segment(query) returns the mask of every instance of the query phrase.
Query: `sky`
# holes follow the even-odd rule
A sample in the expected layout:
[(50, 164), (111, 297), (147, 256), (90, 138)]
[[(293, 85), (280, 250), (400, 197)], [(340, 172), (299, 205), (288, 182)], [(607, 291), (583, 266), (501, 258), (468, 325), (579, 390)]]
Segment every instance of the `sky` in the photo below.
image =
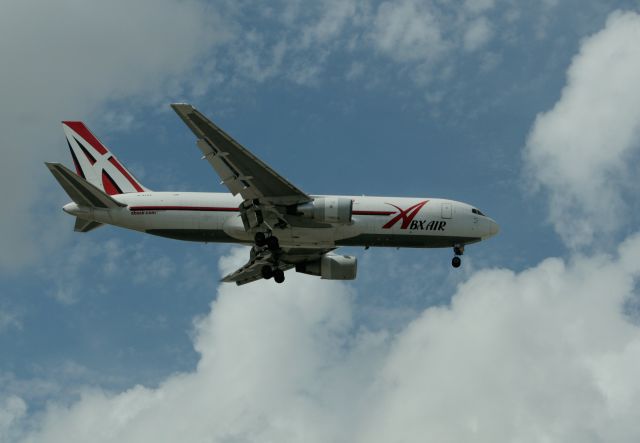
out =
[[(640, 15), (637, 1), (558, 0), (372, 1), (367, 0), (275, 1), (135, 0), (47, 2), (0, 0), (0, 152), (0, 195), (4, 208), (0, 222), (0, 442), (98, 442), (391, 441), (636, 442), (640, 440), (640, 238), (637, 176), (640, 148)], [(69, 200), (43, 165), (46, 160), (71, 165), (60, 121), (82, 120), (152, 190), (225, 191), (208, 163), (201, 161), (191, 133), (170, 109), (171, 102), (190, 102), (306, 193), (450, 198), (473, 204), (501, 224), (499, 236), (467, 248), (461, 269), (450, 267), (451, 250), (342, 249), (359, 257), (358, 280), (347, 282), (326, 281), (288, 271), (285, 284), (262, 281), (240, 287), (218, 283), (221, 276), (247, 261), (248, 249), (236, 246), (180, 242), (107, 227), (85, 234), (73, 234), (73, 219), (60, 210)]]

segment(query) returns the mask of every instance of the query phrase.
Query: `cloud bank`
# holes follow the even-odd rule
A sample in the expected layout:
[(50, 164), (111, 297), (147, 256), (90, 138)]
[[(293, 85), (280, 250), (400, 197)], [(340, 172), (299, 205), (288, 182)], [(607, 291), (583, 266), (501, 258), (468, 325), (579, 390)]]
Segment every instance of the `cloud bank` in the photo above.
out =
[[(615, 255), (575, 256), (567, 262), (553, 257), (519, 274), (504, 269), (479, 271), (457, 289), (449, 307), (430, 308), (398, 333), (355, 329), (352, 312), (359, 296), (349, 286), (292, 274), (282, 287), (267, 281), (242, 287), (220, 286), (210, 314), (197, 323), (194, 344), (201, 357), (195, 372), (175, 374), (156, 388), (138, 386), (117, 394), (86, 389), (79, 401), (69, 406), (52, 404), (31, 431), (18, 436), (25, 442), (130, 442), (143, 440), (199, 442), (204, 441), (360, 441), (364, 442), (413, 441), (558, 441), (569, 442), (602, 441), (633, 442), (640, 438), (635, 413), (640, 407), (640, 384), (635, 369), (640, 363), (640, 328), (624, 316), (624, 305), (632, 299), (640, 273), (640, 234), (626, 240)], [(0, 410), (5, 436), (17, 432), (24, 404), (15, 397)], [(238, 249), (222, 260), (222, 273), (244, 262), (246, 250)]]
[(637, 166), (637, 154), (640, 149), (640, 70), (640, 15), (629, 12), (612, 14), (604, 29), (584, 41), (579, 54), (575, 56), (567, 73), (567, 82), (560, 99), (551, 110), (538, 116), (529, 136), (525, 153), (525, 162), (534, 182), (549, 194), (550, 221), (565, 243), (573, 248), (591, 245), (598, 236), (606, 240), (623, 225), (628, 216), (625, 191), (636, 189), (633, 167)]

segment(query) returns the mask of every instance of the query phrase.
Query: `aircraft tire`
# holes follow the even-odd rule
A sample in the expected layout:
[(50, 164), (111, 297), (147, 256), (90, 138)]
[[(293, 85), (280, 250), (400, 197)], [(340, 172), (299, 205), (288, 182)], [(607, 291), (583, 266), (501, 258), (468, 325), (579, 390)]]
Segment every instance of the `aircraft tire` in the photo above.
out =
[(265, 245), (267, 240), (267, 239), (264, 232), (257, 232), (254, 237), (255, 243), (258, 247), (261, 247)]
[(461, 264), (461, 260), (460, 257), (456, 256), (452, 258), (452, 266), (455, 268), (459, 268)]
[(278, 239), (274, 235), (270, 237), (266, 238), (266, 244), (270, 250), (274, 251), (279, 249), (280, 248)]
[(268, 280), (269, 279), (274, 276), (274, 270), (268, 265), (266, 265), (261, 268), (261, 274), (263, 278)]
[(285, 281), (284, 271), (280, 269), (277, 269), (273, 271), (274, 282), (281, 283)]

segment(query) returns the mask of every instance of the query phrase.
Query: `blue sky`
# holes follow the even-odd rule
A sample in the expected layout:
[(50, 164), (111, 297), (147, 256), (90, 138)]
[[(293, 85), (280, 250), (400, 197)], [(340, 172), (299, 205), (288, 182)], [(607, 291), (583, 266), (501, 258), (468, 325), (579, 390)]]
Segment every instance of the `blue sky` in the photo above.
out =
[[(640, 386), (632, 370), (640, 363), (636, 251), (638, 212), (635, 178), (640, 140), (640, 63), (638, 2), (473, 0), (450, 3), (412, 0), (385, 2), (350, 0), (255, 2), (140, 0), (132, 2), (60, 2), (57, 6), (9, 1), (0, 20), (0, 54), (12, 63), (0, 73), (2, 165), (0, 187), (5, 207), (0, 224), (0, 441), (82, 441), (84, 433), (108, 441), (181, 438), (187, 441), (346, 440), (415, 441), (428, 434), (436, 440), (638, 441), (631, 410), (640, 405)], [(210, 166), (201, 160), (192, 135), (167, 105), (175, 101), (190, 102), (307, 193), (444, 197), (473, 203), (501, 224), (500, 236), (468, 248), (461, 270), (450, 268), (450, 250), (346, 249), (360, 258), (358, 280), (345, 284), (291, 276), (281, 288), (267, 281), (242, 288), (218, 285), (219, 276), (241, 263), (248, 251), (227, 246), (184, 243), (106, 227), (85, 235), (72, 233), (73, 220), (59, 209), (68, 200), (41, 162), (57, 160), (70, 165), (60, 120), (82, 119), (151, 190), (224, 191)], [(558, 409), (548, 413), (542, 405), (552, 402)]]

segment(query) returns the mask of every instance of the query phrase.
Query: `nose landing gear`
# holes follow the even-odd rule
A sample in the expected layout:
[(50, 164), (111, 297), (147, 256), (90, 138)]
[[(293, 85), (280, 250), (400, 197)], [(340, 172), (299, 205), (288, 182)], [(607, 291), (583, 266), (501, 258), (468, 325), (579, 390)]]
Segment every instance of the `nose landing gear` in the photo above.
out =
[(453, 251), (454, 250), (455, 255), (452, 260), (452, 266), (455, 268), (459, 268), (461, 265), (461, 260), (460, 256), (463, 255), (464, 251), (464, 245), (454, 245)]

